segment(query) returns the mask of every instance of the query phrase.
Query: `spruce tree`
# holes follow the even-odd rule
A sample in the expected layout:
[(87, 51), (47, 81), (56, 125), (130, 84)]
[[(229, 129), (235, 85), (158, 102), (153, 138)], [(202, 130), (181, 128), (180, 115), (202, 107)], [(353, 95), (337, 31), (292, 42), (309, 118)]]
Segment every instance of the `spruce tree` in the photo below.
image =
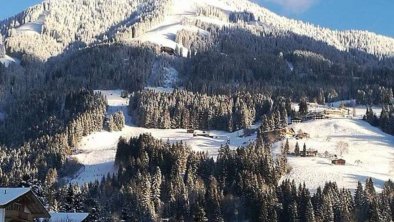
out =
[(294, 152), (296, 156), (300, 156), (300, 148), (298, 143), (297, 141), (295, 147)]

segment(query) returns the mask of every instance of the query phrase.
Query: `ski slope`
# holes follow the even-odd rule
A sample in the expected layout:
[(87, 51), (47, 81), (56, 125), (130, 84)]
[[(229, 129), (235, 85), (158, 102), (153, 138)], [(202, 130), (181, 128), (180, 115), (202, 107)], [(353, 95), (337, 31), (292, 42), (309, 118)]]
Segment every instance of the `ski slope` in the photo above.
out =
[[(305, 142), (307, 148), (316, 149), (319, 153), (319, 157), (301, 157), (289, 156), (288, 161), (292, 169), (290, 173), (282, 178), (282, 180), (286, 179), (295, 180), (296, 184), (305, 182), (306, 186), (313, 191), (319, 186), (324, 186), (325, 181), (335, 181), (340, 189), (342, 187), (354, 190), (357, 186), (357, 182), (360, 181), (364, 182), (370, 176), (373, 180), (378, 191), (381, 190), (384, 182), (390, 179), (394, 179), (394, 137), (384, 133), (377, 128), (373, 127), (366, 122), (360, 119), (343, 119), (318, 120), (295, 124), (291, 126), (295, 131), (302, 130), (310, 134), (310, 139), (297, 140), (294, 138), (289, 138), (290, 148), (290, 152), (293, 152), (295, 144), (298, 141), (301, 151)], [(337, 155), (340, 159), (340, 153), (336, 146), (339, 141), (345, 142), (349, 145), (348, 151), (343, 154), (342, 158), (346, 160), (346, 166), (331, 165), (331, 158), (325, 158), (323, 154), (327, 151), (331, 155)], [(281, 142), (275, 145), (274, 153), (279, 154)]]
[(19, 34), (41, 34), (42, 32), (44, 21), (45, 23), (46, 12), (44, 12), (44, 13), (40, 15), (36, 21), (26, 23), (16, 28), (16, 32)]
[[(176, 142), (183, 142), (190, 146), (193, 150), (207, 152), (211, 157), (215, 158), (221, 145), (227, 144), (228, 139), (231, 150), (247, 144), (256, 138), (256, 134), (248, 137), (240, 137), (241, 131), (231, 133), (220, 131), (208, 131), (214, 138), (198, 136), (194, 137), (192, 133), (187, 133), (187, 129), (150, 129), (133, 126), (131, 122), (131, 118), (127, 114), (128, 99), (121, 98), (121, 90), (116, 90), (112, 91), (100, 91), (107, 99), (109, 107), (108, 114), (118, 111), (123, 111), (126, 118), (126, 125), (121, 132), (109, 132), (105, 131), (97, 132), (83, 138), (76, 148), (78, 152), (72, 156), (85, 166), (71, 179), (72, 183), (82, 184), (99, 180), (108, 174), (112, 174), (117, 172), (114, 163), (118, 140), (121, 137), (127, 138), (136, 137), (142, 134), (147, 133), (158, 139), (165, 141)], [(254, 128), (259, 127), (255, 124)], [(165, 88), (161, 88), (157, 90), (162, 90)]]
[(226, 21), (222, 21), (218, 19), (202, 16), (197, 15), (198, 8), (204, 6), (214, 6), (222, 10), (227, 11), (235, 11), (235, 9), (229, 4), (222, 0), (220, 1), (198, 0), (174, 0), (172, 6), (171, 10), (162, 23), (154, 27), (149, 31), (140, 37), (136, 39), (137, 41), (148, 42), (154, 43), (159, 45), (169, 47), (174, 49), (177, 47), (182, 48), (183, 56), (186, 57), (189, 50), (180, 44), (176, 43), (176, 38), (177, 32), (183, 29), (188, 30), (193, 32), (206, 33), (206, 31), (193, 26), (185, 24), (185, 20), (190, 19), (197, 19), (221, 26), (228, 25), (230, 24)]

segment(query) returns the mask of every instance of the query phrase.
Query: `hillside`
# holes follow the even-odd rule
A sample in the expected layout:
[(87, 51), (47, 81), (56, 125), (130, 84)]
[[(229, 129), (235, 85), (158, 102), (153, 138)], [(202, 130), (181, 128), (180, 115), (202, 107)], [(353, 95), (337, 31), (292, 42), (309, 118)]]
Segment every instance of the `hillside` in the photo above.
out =
[[(294, 34), (303, 38), (310, 38), (327, 45), (332, 46), (341, 51), (348, 51), (355, 50), (371, 54), (380, 58), (385, 57), (390, 57), (394, 55), (394, 39), (363, 31), (335, 31), (279, 16), (268, 10), (246, 0), (186, 1), (176, 0), (156, 1), (127, 0), (115, 1), (97, 0), (91, 1), (77, 0), (75, 1), (64, 0), (60, 1), (45, 1), (40, 4), (33, 6), (25, 11), (0, 23), (1, 32), (6, 38), (7, 51), (14, 54), (27, 53), (42, 59), (46, 59), (60, 54), (67, 50), (83, 48), (89, 45), (103, 43), (109, 41), (147, 41), (176, 48), (175, 41), (181, 30), (204, 33), (196, 23), (204, 23), (213, 24), (220, 27), (231, 27), (239, 24), (243, 29), (252, 30), (257, 33), (261, 32), (268, 33), (277, 37), (285, 37), (290, 34)], [(186, 46), (184, 53), (186, 56), (188, 47)], [(245, 20), (248, 15), (252, 16)]]
[[(340, 188), (355, 189), (358, 181), (363, 181), (370, 176), (373, 180), (377, 190), (382, 190), (384, 181), (394, 178), (393, 164), (394, 146), (394, 137), (386, 134), (370, 125), (364, 121), (357, 119), (334, 119), (330, 120), (319, 120), (296, 124), (293, 127), (295, 131), (302, 130), (310, 134), (310, 138), (299, 140), (293, 138), (289, 139), (290, 148), (290, 152), (294, 152), (294, 147), (297, 141), (301, 149), (305, 142), (307, 149), (318, 150), (319, 157), (301, 157), (289, 156), (288, 160), (292, 169), (290, 173), (284, 176), (283, 180), (287, 179), (294, 180), (298, 183), (305, 183), (308, 188), (313, 191), (318, 187), (323, 185), (327, 181), (335, 181)], [(335, 155), (346, 160), (346, 166), (336, 166), (331, 164), (330, 155)], [(348, 150), (341, 156), (337, 146), (338, 142), (343, 142), (348, 144)], [(276, 153), (280, 153), (280, 143), (275, 151)]]
[(394, 39), (364, 31), (336, 31), (279, 16), (247, 0), (46, 0), (0, 23), (0, 186), (5, 187), (30, 186), (48, 210), (63, 212), (91, 212), (87, 221), (265, 221), (269, 222), (284, 221), (393, 221), (394, 215), (394, 149)]

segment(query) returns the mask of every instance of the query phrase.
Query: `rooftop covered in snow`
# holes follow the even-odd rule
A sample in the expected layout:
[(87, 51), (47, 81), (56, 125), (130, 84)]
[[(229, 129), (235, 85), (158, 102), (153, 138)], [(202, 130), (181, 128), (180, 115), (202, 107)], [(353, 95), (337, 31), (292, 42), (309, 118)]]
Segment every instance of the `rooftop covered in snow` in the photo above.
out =
[(30, 188), (10, 188), (0, 187), (0, 208), (6, 209), (7, 212), (9, 206), (22, 205), (24, 208), (21, 209), (28, 209), (28, 213), (24, 211), (21, 213), (28, 214), (24, 217), (33, 218), (49, 218), (50, 216), (48, 212), (42, 203), (38, 198), (32, 191)]
[(86, 213), (64, 213), (54, 212), (50, 212), (51, 217), (49, 221), (50, 222), (81, 222), (85, 220), (88, 216), (90, 214)]

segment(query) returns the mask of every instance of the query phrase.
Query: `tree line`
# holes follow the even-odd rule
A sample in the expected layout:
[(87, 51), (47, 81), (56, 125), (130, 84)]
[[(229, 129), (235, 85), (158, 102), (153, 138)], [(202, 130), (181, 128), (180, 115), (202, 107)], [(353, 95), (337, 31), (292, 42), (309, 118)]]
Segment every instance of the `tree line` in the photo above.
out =
[(366, 180), (365, 187), (359, 182), (354, 194), (349, 190), (338, 188), (335, 182), (327, 182), (324, 187), (320, 187), (313, 193), (306, 188), (304, 184), (297, 184), (293, 181), (285, 180), (279, 184), (279, 180), (284, 172), (278, 160), (273, 159), (270, 146), (265, 143), (261, 134), (255, 143), (240, 149), (232, 150), (227, 146), (220, 146), (216, 162), (205, 153), (191, 151), (184, 143), (170, 143), (157, 140), (148, 134), (127, 140), (123, 138), (119, 140), (116, 156), (116, 163), (118, 167), (118, 174), (105, 177), (99, 182), (90, 183), (75, 192), (66, 192), (63, 198), (69, 199), (66, 205), (70, 210), (86, 207), (93, 207), (89, 221), (112, 221), (116, 220), (135, 221), (155, 221), (164, 219), (171, 221), (309, 221), (313, 222), (328, 221), (391, 221), (394, 216), (394, 183), (390, 181), (385, 182), (381, 193), (376, 192), (373, 182), (370, 178)]
[(215, 95), (209, 96), (205, 94), (195, 93), (182, 90), (176, 90), (172, 93), (158, 92), (151, 90), (139, 91), (130, 95), (129, 111), (136, 121), (139, 126), (154, 128), (162, 128), (166, 129), (173, 128), (185, 128), (206, 130), (210, 129), (230, 131), (234, 131), (250, 127), (254, 123), (261, 120), (262, 115), (270, 113), (273, 107), (273, 101), (268, 97), (261, 94), (251, 94), (247, 92), (242, 92), (231, 95)]

